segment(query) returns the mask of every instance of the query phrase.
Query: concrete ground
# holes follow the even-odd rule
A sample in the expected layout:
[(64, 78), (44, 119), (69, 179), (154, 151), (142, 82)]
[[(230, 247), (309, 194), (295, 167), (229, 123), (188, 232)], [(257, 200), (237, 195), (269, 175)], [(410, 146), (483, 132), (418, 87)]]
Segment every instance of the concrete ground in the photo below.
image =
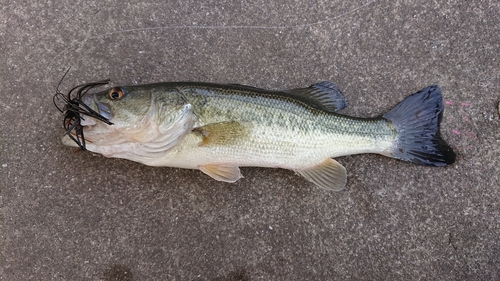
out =
[[(494, 0), (453, 1), (333, 0), (287, 1), (171, 1), (152, 3), (137, 1), (27, 1), (7, 1), (0, 7), (1, 171), (2, 186), (1, 265), (2, 280), (500, 280), (500, 119), (496, 108), (500, 95), (500, 4)], [(232, 185), (215, 181), (198, 171), (148, 167), (133, 162), (85, 153), (73, 153), (74, 149), (61, 145), (62, 117), (51, 102), (55, 87), (69, 65), (71, 70), (60, 87), (63, 92), (78, 84), (109, 78), (114, 85), (170, 81), (201, 81), (244, 84), (271, 89), (283, 89), (306, 86), (321, 80), (335, 81), (350, 102), (343, 114), (365, 117), (381, 115), (409, 94), (434, 83), (441, 86), (446, 106), (441, 133), (459, 154), (456, 164), (443, 168), (422, 167), (376, 155), (357, 155), (336, 159), (348, 168), (347, 188), (337, 193), (316, 188), (292, 172), (280, 169), (242, 168), (245, 178)]]

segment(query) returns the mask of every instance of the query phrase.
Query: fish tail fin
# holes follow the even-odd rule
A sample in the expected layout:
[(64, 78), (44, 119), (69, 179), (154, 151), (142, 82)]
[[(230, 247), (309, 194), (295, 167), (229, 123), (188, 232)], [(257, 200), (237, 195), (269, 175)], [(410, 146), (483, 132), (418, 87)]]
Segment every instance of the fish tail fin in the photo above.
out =
[(396, 141), (388, 156), (421, 165), (434, 166), (445, 166), (455, 162), (456, 155), (452, 148), (440, 137), (439, 131), (439, 127), (444, 107), (442, 101), (442, 96), (439, 86), (433, 85), (413, 94), (405, 99), (382, 117), (388, 120), (395, 126), (397, 133)]

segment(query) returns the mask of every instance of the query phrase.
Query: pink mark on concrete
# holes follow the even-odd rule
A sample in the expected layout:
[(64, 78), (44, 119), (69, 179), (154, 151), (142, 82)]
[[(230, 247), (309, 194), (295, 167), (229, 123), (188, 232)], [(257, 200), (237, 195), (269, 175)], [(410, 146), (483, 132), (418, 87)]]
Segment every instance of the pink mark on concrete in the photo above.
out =
[(471, 132), (464, 132), (464, 135), (469, 138), (473, 139), (477, 139), (477, 135), (475, 133)]
[(452, 129), (452, 133), (458, 135), (460, 135), (460, 132), (458, 130)]
[(449, 100), (446, 100), (444, 101), (446, 105), (452, 105), (453, 103), (453, 102)]
[(468, 117), (463, 117), (463, 120), (467, 122), (469, 122), (470, 121)]
[(464, 107), (466, 107), (470, 106), (470, 103), (466, 102), (461, 102), (460, 105)]

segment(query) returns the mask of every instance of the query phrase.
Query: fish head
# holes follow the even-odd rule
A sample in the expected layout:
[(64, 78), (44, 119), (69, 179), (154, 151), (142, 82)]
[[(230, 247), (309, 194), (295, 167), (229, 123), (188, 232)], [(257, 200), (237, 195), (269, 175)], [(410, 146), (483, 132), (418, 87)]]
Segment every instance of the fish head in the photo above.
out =
[[(194, 115), (191, 110), (191, 105), (185, 102), (175, 90), (163, 87), (146, 85), (147, 86), (119, 86), (95, 93), (86, 93), (81, 99), (84, 107), (88, 107), (90, 112), (95, 112), (95, 114), (80, 114), (80, 123), (86, 149), (109, 157), (132, 158), (123, 156), (131, 151), (139, 152), (143, 147), (154, 146), (153, 152), (161, 152), (174, 146), (177, 141), (189, 131), (194, 123)], [(67, 132), (62, 141), (65, 145), (81, 147)]]

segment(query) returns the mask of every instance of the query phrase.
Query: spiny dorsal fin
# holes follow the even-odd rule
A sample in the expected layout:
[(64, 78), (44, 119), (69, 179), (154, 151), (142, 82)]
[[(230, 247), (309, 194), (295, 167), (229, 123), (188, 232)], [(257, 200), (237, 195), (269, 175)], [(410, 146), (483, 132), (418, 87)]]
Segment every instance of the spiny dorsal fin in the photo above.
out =
[(199, 144), (199, 146), (216, 145), (225, 145), (237, 143), (240, 140), (247, 137), (249, 133), (248, 127), (244, 126), (240, 123), (235, 121), (225, 122), (213, 123), (200, 127), (194, 128), (193, 132), (201, 134), (203, 139)]
[(239, 179), (243, 177), (240, 172), (240, 167), (227, 164), (208, 164), (206, 165), (199, 166), (199, 169), (204, 173), (208, 175), (214, 179), (220, 181), (234, 183)]
[(347, 181), (347, 176), (346, 169), (339, 163), (333, 159), (329, 158), (322, 163), (309, 169), (303, 170), (295, 170), (295, 172), (301, 175), (309, 181), (324, 189), (336, 191), (342, 190), (345, 186)]
[(329, 112), (335, 112), (344, 108), (347, 106), (347, 102), (345, 98), (336, 85), (332, 83), (327, 81), (323, 81), (310, 86), (306, 88), (301, 88), (284, 91), (288, 94), (293, 98), (302, 101), (319, 109)]

